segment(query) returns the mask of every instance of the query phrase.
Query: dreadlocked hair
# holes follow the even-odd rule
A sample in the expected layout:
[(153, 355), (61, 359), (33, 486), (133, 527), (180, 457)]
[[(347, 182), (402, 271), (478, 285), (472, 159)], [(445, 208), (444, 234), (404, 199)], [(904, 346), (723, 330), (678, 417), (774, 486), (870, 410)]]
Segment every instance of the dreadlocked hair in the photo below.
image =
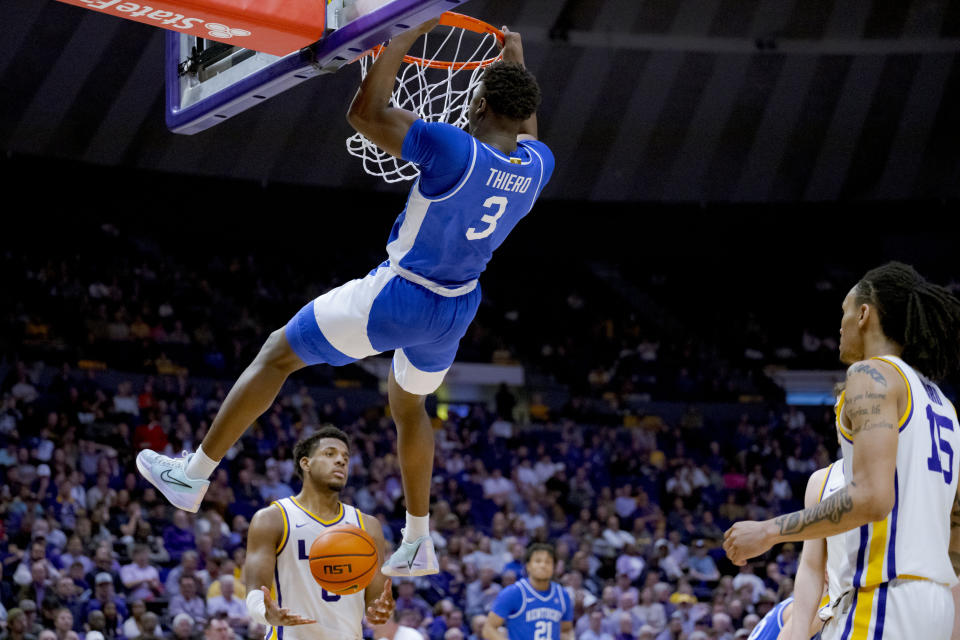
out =
[(855, 287), (857, 304), (871, 304), (876, 308), (883, 334), (903, 347), (902, 358), (933, 380), (942, 380), (956, 371), (960, 362), (960, 301), (945, 288), (927, 281), (912, 266), (894, 261), (868, 271)]
[(540, 88), (534, 76), (521, 63), (500, 61), (489, 66), (485, 71), (482, 78), (485, 89), (485, 97), (491, 109), (496, 113), (507, 118), (518, 121), (526, 120), (536, 112), (541, 100)]

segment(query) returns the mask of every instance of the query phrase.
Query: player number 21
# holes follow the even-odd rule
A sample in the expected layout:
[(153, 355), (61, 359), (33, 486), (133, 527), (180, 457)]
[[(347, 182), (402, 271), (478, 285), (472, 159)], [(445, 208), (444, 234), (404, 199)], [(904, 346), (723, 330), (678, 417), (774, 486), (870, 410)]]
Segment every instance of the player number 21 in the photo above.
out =
[(551, 640), (552, 632), (552, 626), (549, 621), (541, 620), (536, 623), (534, 636), (534, 640)]
[(498, 208), (493, 215), (485, 214), (481, 217), (481, 221), (488, 225), (485, 229), (478, 231), (473, 227), (469, 228), (466, 233), (467, 240), (478, 240), (486, 237), (493, 233), (497, 225), (497, 222), (505, 211), (508, 201), (506, 197), (502, 196), (491, 196), (484, 202), (483, 206), (489, 209)]

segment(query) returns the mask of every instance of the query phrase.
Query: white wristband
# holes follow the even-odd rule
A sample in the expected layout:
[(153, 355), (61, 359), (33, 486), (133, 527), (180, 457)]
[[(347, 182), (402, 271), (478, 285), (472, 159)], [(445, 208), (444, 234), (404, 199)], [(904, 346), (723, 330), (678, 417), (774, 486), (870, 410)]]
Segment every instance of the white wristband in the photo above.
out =
[(266, 609), (264, 600), (265, 596), (261, 589), (253, 589), (247, 594), (246, 601), (248, 613), (252, 621), (269, 626), (270, 626), (265, 617)]

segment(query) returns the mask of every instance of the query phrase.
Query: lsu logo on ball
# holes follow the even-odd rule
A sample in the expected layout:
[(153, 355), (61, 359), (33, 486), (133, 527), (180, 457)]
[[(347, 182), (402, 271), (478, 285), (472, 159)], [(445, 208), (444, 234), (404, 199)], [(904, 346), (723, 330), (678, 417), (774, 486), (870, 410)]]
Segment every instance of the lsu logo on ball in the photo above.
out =
[(341, 564), (339, 565), (323, 565), (323, 573), (326, 575), (341, 575), (347, 572), (351, 572), (353, 567), (349, 564)]

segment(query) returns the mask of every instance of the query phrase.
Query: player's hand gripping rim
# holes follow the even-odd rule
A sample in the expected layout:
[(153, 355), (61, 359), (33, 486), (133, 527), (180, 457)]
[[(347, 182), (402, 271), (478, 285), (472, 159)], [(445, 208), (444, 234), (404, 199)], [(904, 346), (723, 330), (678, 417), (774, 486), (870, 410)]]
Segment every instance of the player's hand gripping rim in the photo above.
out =
[(260, 588), (264, 593), (264, 602), (266, 609), (265, 614), (265, 618), (269, 624), (275, 627), (284, 626), (293, 626), (309, 624), (313, 624), (317, 621), (293, 613), (287, 608), (280, 608), (270, 595), (270, 591), (265, 585)]
[(395, 602), (392, 593), (392, 580), (388, 578), (385, 582), (383, 590), (381, 594), (367, 609), (367, 620), (370, 625), (375, 626), (385, 624), (391, 617), (395, 607)]

